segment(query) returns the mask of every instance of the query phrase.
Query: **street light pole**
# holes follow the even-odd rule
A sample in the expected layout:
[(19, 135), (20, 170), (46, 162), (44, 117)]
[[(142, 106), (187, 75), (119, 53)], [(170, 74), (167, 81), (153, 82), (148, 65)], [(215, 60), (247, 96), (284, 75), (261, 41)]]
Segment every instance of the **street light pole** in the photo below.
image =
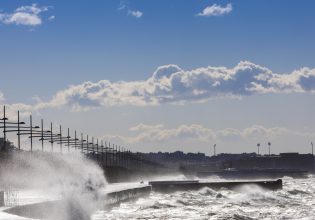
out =
[(62, 153), (62, 128), (60, 124), (60, 153)]
[(104, 152), (104, 147), (103, 140), (101, 140), (101, 144), (102, 154), (102, 166), (104, 166), (104, 154), (103, 156)]
[(89, 136), (87, 134), (87, 155), (89, 152)]
[(94, 137), (92, 137), (92, 151), (93, 159), (95, 159), (95, 155), (94, 142)]
[(313, 142), (311, 142), (312, 150), (312, 155), (314, 155), (313, 146)]
[(84, 148), (83, 141), (83, 133), (81, 133), (81, 151), (83, 154), (83, 146)]
[(70, 151), (70, 131), (68, 127), (68, 134), (67, 138), (68, 144), (68, 154)]
[(75, 152), (77, 149), (77, 133), (75, 129)]
[(20, 115), (18, 110), (18, 148), (20, 151)]
[(50, 131), (51, 137), (51, 150), (53, 153), (53, 132), (52, 128), (53, 126), (51, 122), (51, 133)]
[(257, 143), (258, 152), (258, 156), (260, 153), (260, 143)]
[(44, 149), (44, 136), (43, 132), (44, 134), (43, 125), (43, 119), (41, 119), (41, 135), (42, 149), (42, 153)]
[(33, 146), (32, 135), (33, 130), (32, 121), (32, 115), (30, 115), (30, 133), (31, 147), (31, 153), (32, 151)]
[(213, 156), (216, 156), (216, 144), (214, 144), (213, 147)]
[[(112, 160), (113, 157), (110, 153), (109, 155), (109, 163), (108, 164), (112, 165), (113, 159)], [(108, 149), (109, 154), (110, 152), (110, 141), (108, 145), (109, 146)]]
[(99, 152), (99, 144), (98, 139), (97, 137), (97, 142), (96, 146), (97, 146), (96, 150), (97, 156), (97, 163), (99, 160), (99, 154), (98, 156)]
[(105, 140), (105, 166), (107, 169), (108, 161), (108, 152), (107, 143)]
[(121, 163), (122, 161), (120, 149), (121, 148), (119, 145), (118, 155), (119, 161), (118, 166), (121, 166)]
[(6, 109), (4, 105), (3, 111), (4, 109), (3, 114), (3, 123), (4, 131), (3, 129), (4, 135), (4, 149), (6, 149)]

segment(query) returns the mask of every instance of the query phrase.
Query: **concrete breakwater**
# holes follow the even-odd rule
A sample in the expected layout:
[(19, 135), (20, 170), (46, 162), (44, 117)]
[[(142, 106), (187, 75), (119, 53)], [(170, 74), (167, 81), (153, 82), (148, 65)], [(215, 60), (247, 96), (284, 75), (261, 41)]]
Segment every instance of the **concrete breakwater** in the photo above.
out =
[(148, 196), (152, 189), (151, 185), (144, 185), (146, 186), (133, 188), (108, 193), (106, 199), (105, 204), (105, 208), (109, 209), (120, 204), (120, 203), (136, 199), (141, 197)]
[(162, 192), (167, 192), (191, 190), (198, 190), (204, 187), (208, 187), (210, 188), (217, 189), (224, 188), (231, 189), (244, 185), (256, 185), (269, 190), (275, 190), (282, 189), (283, 184), (281, 179), (277, 179), (279, 180), (259, 181), (235, 181), (225, 182), (227, 181), (221, 182), (201, 182), (197, 180), (195, 181), (152, 181), (148, 183), (152, 186), (152, 190)]
[[(28, 204), (15, 206), (4, 210), (4, 212), (15, 215), (29, 218), (40, 219), (56, 219), (56, 215), (60, 219), (72, 219), (81, 220), (90, 219), (90, 213), (86, 212), (86, 209), (77, 200), (68, 198), (70, 199), (61, 199), (50, 201), (46, 201)], [(116, 188), (105, 193), (102, 198), (98, 198), (98, 200), (102, 201), (101, 208), (109, 209), (120, 204), (122, 202), (128, 201), (149, 195), (151, 191), (151, 186), (143, 184), (133, 185), (129, 188), (124, 187), (126, 186), (114, 187)], [(71, 216), (68, 215), (71, 213)], [(1, 220), (1, 214), (0, 217)]]
[[(149, 195), (151, 191), (165, 192), (169, 192), (181, 190), (197, 190), (206, 187), (218, 189), (221, 188), (234, 188), (243, 185), (256, 185), (271, 190), (282, 189), (282, 179), (278, 180), (262, 181), (249, 181), (227, 182), (211, 182), (189, 181), (153, 181), (148, 184), (117, 184), (101, 198), (103, 201), (103, 208), (109, 209), (120, 204), (121, 203)], [(56, 200), (52, 201), (45, 201), (36, 203), (17, 206), (2, 210), (5, 212), (11, 214), (28, 218), (43, 219), (56, 219), (55, 216), (68, 216), (65, 218), (57, 218), (60, 219), (74, 219), (81, 220), (90, 219), (90, 214), (92, 213), (83, 212), (82, 206), (75, 201), (61, 200)], [(0, 220), (2, 219), (0, 211)], [(69, 212), (71, 215), (69, 218)]]
[(307, 178), (308, 173), (309, 172), (304, 170), (288, 169), (243, 169), (241, 170), (233, 170), (213, 171), (197, 172), (197, 177), (202, 178), (212, 176), (218, 176), (225, 179), (264, 179), (268, 178), (273, 179), (282, 178), (286, 176), (288, 176), (294, 178)]

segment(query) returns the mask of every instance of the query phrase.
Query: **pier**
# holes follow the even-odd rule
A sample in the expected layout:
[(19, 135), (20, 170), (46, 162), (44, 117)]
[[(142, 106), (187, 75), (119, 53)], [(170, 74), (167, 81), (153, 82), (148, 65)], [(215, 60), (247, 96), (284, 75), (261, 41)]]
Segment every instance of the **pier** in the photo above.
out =
[(148, 183), (152, 186), (152, 190), (160, 192), (164, 192), (167, 193), (177, 191), (194, 190), (198, 190), (204, 187), (208, 187), (214, 189), (218, 189), (222, 188), (233, 189), (240, 186), (247, 185), (256, 185), (269, 190), (277, 190), (282, 189), (282, 181), (283, 180), (279, 179), (278, 180), (258, 181), (228, 181), (208, 182), (204, 182), (196, 180), (197, 181), (152, 181)]
[[(217, 182), (204, 182), (196, 180), (188, 181), (151, 181), (147, 183), (135, 183), (113, 184), (109, 184), (101, 199), (103, 200), (104, 209), (109, 209), (122, 203), (147, 196), (153, 191), (166, 193), (170, 193), (175, 191), (198, 190), (204, 187), (207, 187), (215, 189), (225, 188), (232, 189), (245, 185), (256, 185), (269, 190), (277, 190), (282, 189), (282, 179), (277, 180), (263, 181), (235, 181), (227, 182), (223, 181)], [(80, 207), (75, 207), (75, 204), (66, 200), (50, 198), (51, 200), (46, 200), (42, 198), (33, 203), (31, 201), (30, 203), (26, 202), (24, 204), (12, 207), (2, 207), (0, 213), (0, 220), (9, 219), (23, 219), (28, 218), (47, 219), (51, 213), (64, 212), (71, 209), (73, 213), (80, 216), (80, 219), (88, 219), (88, 216), (84, 217), (85, 213), (81, 213)], [(37, 200), (34, 197), (32, 201)], [(37, 201), (41, 199), (45, 201)]]

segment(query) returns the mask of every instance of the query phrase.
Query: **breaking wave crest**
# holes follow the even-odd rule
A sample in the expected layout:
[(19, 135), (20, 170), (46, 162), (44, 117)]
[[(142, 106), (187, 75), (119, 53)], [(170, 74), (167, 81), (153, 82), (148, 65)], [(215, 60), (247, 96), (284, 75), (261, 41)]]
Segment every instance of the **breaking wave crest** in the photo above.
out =
[(282, 190), (274, 191), (268, 191), (254, 185), (247, 185), (231, 190), (226, 189), (214, 190), (206, 187), (196, 191), (177, 192), (169, 194), (165, 194), (153, 192), (148, 198), (142, 198), (135, 202), (129, 202), (108, 212), (103, 211), (98, 213), (93, 216), (93, 220), (114, 219), (195, 219), (214, 219), (219, 220), (228, 219), (241, 220), (264, 219), (311, 219), (315, 214), (315, 209), (312, 207), (315, 202), (315, 189), (313, 185), (315, 182), (315, 178), (312, 176), (306, 179), (302, 179), (284, 178), (284, 186)]

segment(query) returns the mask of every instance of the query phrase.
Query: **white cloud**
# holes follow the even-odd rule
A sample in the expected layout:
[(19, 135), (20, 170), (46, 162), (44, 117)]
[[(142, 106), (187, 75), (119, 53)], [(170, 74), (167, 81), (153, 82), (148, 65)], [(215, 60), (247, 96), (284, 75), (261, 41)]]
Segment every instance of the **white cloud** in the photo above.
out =
[(275, 127), (269, 128), (259, 125), (255, 125), (243, 129), (227, 128), (220, 130), (213, 130), (198, 124), (185, 125), (185, 124), (179, 126), (175, 128), (165, 128), (162, 124), (154, 125), (150, 125), (140, 124), (136, 126), (128, 129), (136, 134), (132, 136), (125, 136), (107, 134), (103, 137), (109, 140), (113, 140), (127, 144), (150, 143), (165, 143), (177, 140), (183, 141), (188, 140), (195, 140), (193, 141), (208, 143), (208, 142), (247, 141), (267, 140), (271, 141), (280, 137), (284, 137), (287, 135), (305, 137), (315, 137), (315, 132), (300, 132), (281, 127)]
[(55, 16), (53, 15), (49, 17), (48, 18), (49, 21), (53, 21), (55, 18)]
[(119, 5), (117, 9), (119, 11), (123, 11), (127, 13), (127, 15), (132, 16), (137, 18), (141, 18), (143, 16), (143, 12), (139, 11), (140, 10), (135, 10), (130, 8), (126, 1), (120, 1)]
[(226, 97), (230, 98), (269, 93), (298, 93), (315, 92), (315, 69), (303, 68), (287, 74), (282, 74), (274, 73), (267, 68), (252, 63), (247, 61), (242, 61), (233, 68), (221, 67), (211, 67), (199, 68), (187, 71), (182, 69), (176, 65), (168, 65), (159, 67), (147, 80), (141, 81), (127, 81), (111, 82), (107, 80), (102, 80), (98, 82), (85, 82), (79, 85), (75, 85), (60, 91), (48, 102), (40, 102), (34, 107), (37, 109), (68, 105), (74, 110), (85, 110), (93, 107), (131, 105), (136, 106), (153, 106), (167, 103), (178, 104), (184, 104), (188, 102), (204, 102), (214, 98), (222, 98)]
[(159, 67), (147, 80), (137, 81), (125, 81), (111, 82), (107, 80), (101, 80), (97, 82), (87, 82), (77, 85), (73, 85), (63, 90), (58, 91), (50, 100), (46, 101), (38, 99), (34, 105), (21, 104), (26, 111), (37, 111), (48, 108), (56, 108), (67, 106), (76, 111), (88, 110), (94, 108), (113, 106), (155, 106), (168, 103), (173, 104), (178, 104), (207, 102), (212, 99), (221, 98), (239, 98), (256, 94), (277, 93), (315, 93), (315, 69), (304, 68), (288, 73), (283, 74), (275, 73), (265, 67), (246, 61), (242, 61), (233, 68), (208, 66), (191, 70), (185, 70), (173, 64)]
[(128, 13), (128, 15), (138, 18), (141, 18), (143, 16), (143, 12), (136, 10), (129, 10)]
[(119, 5), (117, 10), (123, 10), (127, 8), (126, 2), (122, 1), (120, 1)]
[(27, 26), (37, 26), (42, 24), (41, 12), (42, 13), (48, 11), (48, 7), (45, 6), (41, 7), (37, 6), (37, 4), (33, 4), (29, 6), (22, 6), (18, 8), (12, 13), (0, 13), (0, 22), (6, 24), (24, 25)]
[(204, 10), (196, 15), (199, 16), (203, 16), (207, 17), (214, 16), (218, 16), (230, 13), (231, 12), (233, 8), (232, 9), (232, 4), (228, 4), (224, 7), (216, 4), (211, 5), (213, 6), (209, 6), (203, 9)]

